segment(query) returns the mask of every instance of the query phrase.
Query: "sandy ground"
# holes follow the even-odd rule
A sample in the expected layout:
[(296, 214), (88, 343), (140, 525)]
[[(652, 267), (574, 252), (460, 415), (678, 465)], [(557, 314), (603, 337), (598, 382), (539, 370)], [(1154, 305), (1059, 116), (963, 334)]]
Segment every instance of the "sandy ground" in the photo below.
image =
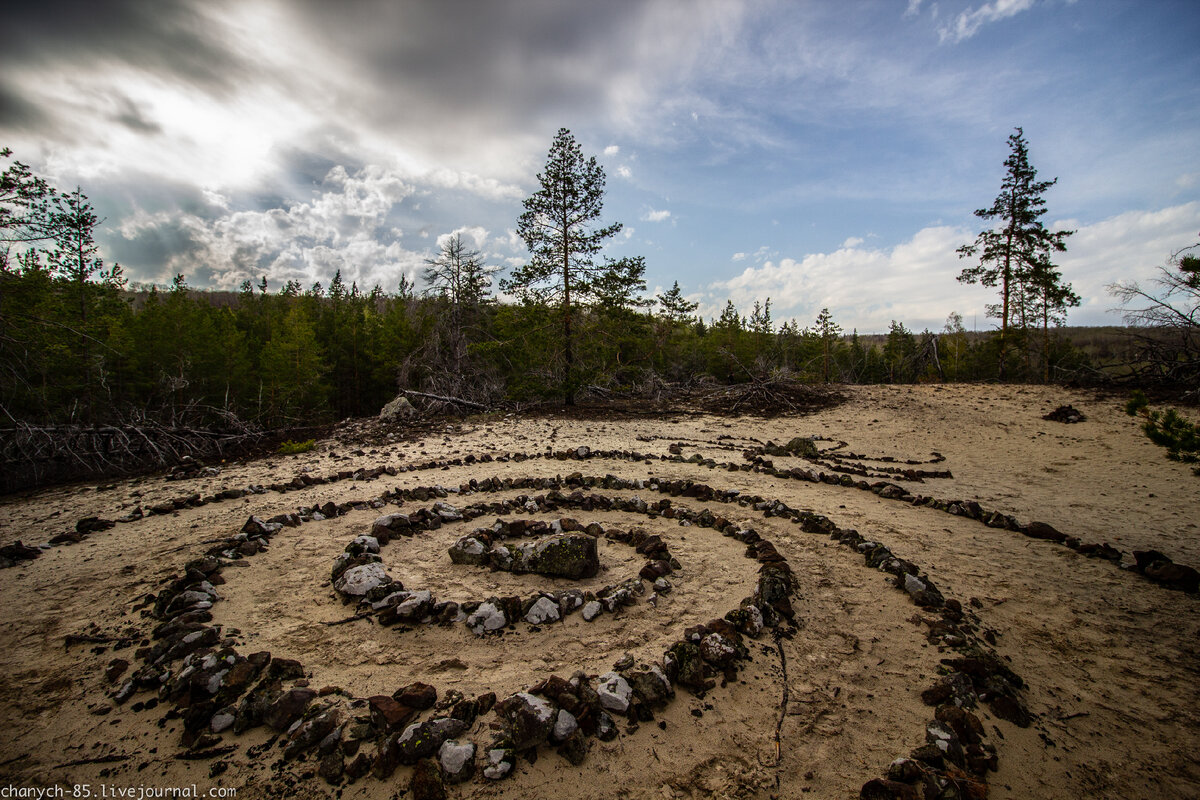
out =
[[(1025, 730), (981, 712), (1000, 767), (989, 779), (990, 797), (1186, 798), (1200, 796), (1200, 709), (1199, 597), (1158, 587), (1138, 575), (1055, 544), (851, 489), (677, 463), (537, 460), (464, 466), (252, 496), (123, 524), (0, 573), (0, 787), (86, 787), (94, 797), (128, 787), (232, 787), (238, 797), (308, 796), (405, 797), (411, 770), (402, 767), (385, 783), (369, 777), (335, 789), (316, 778), (289, 784), (286, 778), (315, 770), (312, 760), (277, 769), (278, 751), (248, 756), (269, 734), (261, 728), (222, 741), (237, 746), (224, 773), (210, 777), (211, 761), (180, 761), (180, 723), (163, 706), (139, 711), (113, 703), (103, 669), (115, 656), (133, 660), (137, 644), (67, 643), (69, 634), (146, 639), (155, 624), (138, 606), (216, 538), (234, 534), (251, 513), (264, 517), (327, 501), (367, 500), (390, 488), (459, 484), (473, 478), (583, 474), (691, 478), (822, 513), (923, 567), (948, 597), (980, 600), (979, 621), (997, 633), (997, 649), (1027, 683), (1026, 701), (1038, 720)], [(768, 420), (681, 415), (617, 421), (491, 418), (455, 424), (418, 442), (367, 446), (359, 457), (345, 441), (322, 441), (312, 453), (225, 465), (218, 476), (170, 483), (157, 477), (54, 489), (0, 499), (0, 541), (44, 542), (89, 514), (109, 518), (174, 497), (359, 467), (579, 447), (664, 454), (672, 443), (720, 462), (741, 462), (741, 449), (758, 442), (813, 435), (862, 455), (924, 461), (939, 452), (954, 478), (928, 480), (913, 492), (968, 501), (1124, 550), (1156, 548), (1183, 564), (1200, 565), (1200, 480), (1144, 438), (1117, 400), (1041, 387), (852, 387), (846, 404), (816, 414)], [(927, 642), (912, 603), (859, 557), (829, 539), (747, 508), (678, 500), (753, 525), (785, 555), (799, 579), (796, 636), (782, 641), (787, 673), (769, 636), (755, 641), (737, 680), (698, 698), (683, 691), (656, 719), (605, 743), (594, 740), (584, 765), (575, 768), (548, 748), (501, 783), (477, 779), (448, 789), (451, 797), (672, 798), (676, 797), (851, 798), (894, 759), (921, 745), (932, 710), (919, 700), (945, 654)], [(744, 546), (713, 531), (630, 514), (574, 512), (563, 515), (625, 529), (639, 525), (662, 535), (681, 564), (672, 593), (588, 623), (577, 615), (537, 632), (522, 622), (500, 637), (477, 638), (461, 625), (403, 631), (366, 622), (320, 625), (352, 614), (329, 586), (331, 560), (382, 512), (366, 509), (279, 533), (267, 551), (226, 570), (213, 616), (244, 654), (260, 650), (303, 662), (312, 687), (335, 686), (360, 699), (420, 680), (472, 696), (490, 690), (503, 697), (553, 674), (602, 673), (625, 654), (652, 661), (689, 626), (720, 616), (752, 592), (757, 565), (743, 557)], [(392, 542), (381, 554), (391, 575), (444, 599), (460, 600), (575, 586), (594, 589), (633, 576), (644, 561), (623, 544), (602, 543), (600, 575), (577, 583), (451, 565), (445, 548), (487, 518)], [(1042, 415), (1067, 402), (1086, 413), (1087, 422), (1071, 425), (1042, 421)], [(485, 745), (490, 715), (479, 719), (471, 736)], [(654, 492), (611, 492), (658, 500)]]

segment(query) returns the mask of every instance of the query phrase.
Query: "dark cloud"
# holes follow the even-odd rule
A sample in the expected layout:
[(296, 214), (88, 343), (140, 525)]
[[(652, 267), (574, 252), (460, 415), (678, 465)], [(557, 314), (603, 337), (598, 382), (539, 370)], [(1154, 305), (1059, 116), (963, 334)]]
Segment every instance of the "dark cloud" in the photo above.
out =
[(464, 0), (430, 3), (371, 0), (332, 4), (318, 0), (307, 0), (294, 6), (304, 30), (331, 52), (353, 55), (353, 71), (345, 75), (346, 98), (355, 103), (355, 113), (375, 125), (397, 130), (408, 142), (431, 138), (423, 128), (440, 130), (439, 150), (453, 149), (457, 138), (482, 139), (513, 135), (546, 137), (561, 125), (613, 125), (621, 88), (654, 89), (662, 82), (665, 70), (685, 68), (709, 42), (711, 15), (687, 5), (656, 0), (616, 0), (600, 3), (564, 3), (559, 0), (521, 0), (499, 3)]
[(48, 122), (49, 118), (36, 104), (32, 102), (14, 87), (8, 86), (0, 79), (0, 119), (5, 129), (32, 133), (37, 131)]
[(150, 3), (139, 0), (41, 0), (34, 2), (12, 4), (4, 13), (6, 32), (4, 47), (0, 49), (0, 70), (37, 69), (40, 65), (69, 66), (81, 70), (91, 70), (103, 65), (126, 64), (160, 76), (170, 76), (215, 93), (232, 90), (246, 69), (243, 59), (220, 40), (219, 29), (203, 11), (224, 8), (225, 2), (198, 3), (185, 0), (156, 0)]
[(112, 120), (136, 132), (151, 135), (157, 135), (162, 133), (162, 127), (155, 121), (149, 118), (143, 109), (129, 98), (118, 93), (113, 99), (116, 108), (111, 117)]

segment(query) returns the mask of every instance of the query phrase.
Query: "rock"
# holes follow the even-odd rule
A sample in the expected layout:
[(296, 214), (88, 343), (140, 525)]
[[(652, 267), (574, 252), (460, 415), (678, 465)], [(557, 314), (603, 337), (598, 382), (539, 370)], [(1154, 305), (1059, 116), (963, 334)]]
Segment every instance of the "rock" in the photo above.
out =
[(715, 683), (705, 678), (704, 662), (699, 646), (690, 642), (676, 642), (667, 650), (663, 660), (664, 672), (674, 683), (699, 692), (713, 688)]
[(943, 753), (944, 758), (959, 766), (963, 766), (965, 762), (965, 754), (961, 743), (958, 737), (949, 725), (936, 720), (927, 724), (926, 729), (926, 742), (935, 746)]
[(558, 745), (566, 740), (579, 729), (578, 721), (568, 710), (559, 708), (549, 739)]
[(1023, 528), (1022, 532), (1027, 536), (1032, 538), (1049, 540), (1061, 543), (1067, 538), (1065, 534), (1061, 533), (1052, 526), (1043, 522), (1033, 521)]
[[(336, 785), (347, 771), (345, 765), (343, 755), (340, 750), (334, 750), (322, 756), (316, 773), (329, 784)], [(365, 766), (365, 755), (360, 754), (364, 759)]]
[(116, 682), (125, 672), (128, 668), (130, 664), (126, 659), (116, 658), (110, 661), (105, 670), (105, 678), (107, 682), (111, 684)]
[(334, 589), (344, 595), (351, 597), (362, 597), (373, 588), (393, 582), (381, 563), (375, 562), (349, 568), (338, 577), (334, 584)]
[(290, 760), (316, 746), (336, 729), (341, 721), (340, 713), (335, 710), (326, 710), (302, 722), (292, 731), (287, 743), (284, 748), (284, 760)]
[(391, 697), (384, 695), (378, 695), (367, 698), (372, 720), (378, 730), (385, 733), (391, 733), (401, 729), (408, 724), (416, 712), (414, 708), (402, 703)]
[(761, 633), (764, 626), (763, 616), (761, 610), (751, 602), (725, 614), (725, 618), (732, 623), (739, 632), (752, 638), (757, 638)]
[(558, 603), (544, 596), (538, 598), (533, 604), (525, 615), (525, 620), (531, 624), (536, 625), (540, 625), (552, 622), (558, 621), (560, 617)]
[(398, 690), (394, 693), (393, 698), (404, 705), (419, 710), (425, 710), (433, 707), (437, 701), (437, 691), (434, 686), (420, 682), (415, 682)]
[(423, 759), (435, 755), (446, 741), (467, 732), (469, 726), (461, 720), (442, 717), (408, 726), (395, 740), (395, 759), (401, 764), (412, 765)]
[(490, 558), (489, 546), (484, 542), (474, 536), (465, 536), (458, 539), (448, 550), (452, 563), (481, 566), (486, 566)]
[(993, 713), (998, 717), (1022, 728), (1028, 728), (1033, 721), (1033, 717), (1020, 700), (1013, 695), (1001, 693), (989, 697), (987, 702)]
[(492, 600), (483, 603), (467, 617), (467, 626), (477, 635), (481, 635), (501, 629), (507, 624), (507, 619), (503, 611)]
[(266, 710), (262, 721), (277, 731), (284, 731), (301, 715), (315, 696), (316, 692), (307, 688), (294, 688), (285, 692)]
[(448, 740), (443, 743), (438, 752), (438, 759), (447, 783), (452, 785), (467, 781), (474, 775), (475, 767), (474, 761), (476, 750), (475, 745), (470, 742), (461, 743), (456, 740)]
[(371, 535), (375, 536), (381, 544), (387, 544), (393, 534), (406, 535), (412, 535), (412, 524), (409, 515), (402, 513), (392, 513), (378, 518), (373, 522)]
[(609, 672), (599, 677), (596, 691), (599, 697), (601, 707), (608, 711), (624, 714), (628, 712), (633, 692), (632, 688), (622, 675), (615, 672)]
[(720, 633), (714, 633), (709, 634), (702, 639), (699, 646), (701, 654), (704, 660), (721, 669), (730, 666), (738, 656), (738, 649), (736, 641)]
[(487, 764), (483, 771), (484, 777), (493, 780), (499, 780), (508, 776), (513, 769), (515, 757), (511, 749), (493, 748), (487, 752)]
[(410, 621), (420, 621), (430, 615), (434, 606), (434, 598), (429, 590), (418, 590), (416, 591), (403, 591), (392, 593), (373, 607), (380, 606), (383, 610), (380, 616), (383, 624), (385, 615), (389, 623), (397, 620)]
[(355, 549), (359, 552), (364, 552), (376, 554), (380, 552), (380, 543), (377, 537), (363, 534), (356, 537), (346, 549), (352, 552), (351, 548)]
[(410, 784), (410, 790), (414, 800), (446, 800), (446, 790), (439, 763), (431, 758), (423, 758), (417, 762), (414, 768)]
[(596, 736), (601, 741), (610, 741), (618, 736), (618, 732), (616, 724), (612, 717), (605, 711), (601, 711), (597, 714), (596, 721)]
[(518, 692), (495, 705), (496, 714), (507, 722), (506, 729), (513, 748), (520, 751), (545, 743), (553, 729), (556, 718), (556, 709), (545, 700), (525, 692)]
[(1043, 416), (1043, 420), (1060, 422), (1070, 424), (1086, 421), (1086, 416), (1081, 412), (1070, 405), (1063, 405), (1058, 407), (1053, 411)]
[(585, 760), (588, 749), (588, 743), (586, 737), (581, 729), (576, 728), (565, 740), (558, 749), (559, 754), (565, 758), (572, 764), (578, 766)]
[(231, 707), (224, 707), (212, 716), (209, 722), (210, 731), (214, 734), (220, 734), (232, 727), (236, 719), (236, 711)]
[(650, 707), (663, 705), (674, 696), (674, 691), (668, 678), (661, 668), (656, 665), (650, 665), (634, 669), (623, 671), (622, 674), (632, 688), (634, 698), (643, 705)]
[(85, 534), (107, 530), (115, 526), (114, 521), (93, 516), (80, 519), (76, 522), (75, 529), (77, 533)]
[(550, 535), (537, 542), (527, 563), (529, 571), (543, 575), (575, 579), (595, 577), (599, 568), (596, 539), (584, 533), (572, 532)]
[(581, 609), (581, 615), (585, 621), (589, 622), (593, 620), (602, 612), (603, 608), (602, 604), (595, 599), (584, 604)]
[(417, 416), (418, 412), (405, 395), (401, 394), (385, 405), (381, 410), (379, 417), (379, 421), (387, 423), (394, 423), (413, 418)]

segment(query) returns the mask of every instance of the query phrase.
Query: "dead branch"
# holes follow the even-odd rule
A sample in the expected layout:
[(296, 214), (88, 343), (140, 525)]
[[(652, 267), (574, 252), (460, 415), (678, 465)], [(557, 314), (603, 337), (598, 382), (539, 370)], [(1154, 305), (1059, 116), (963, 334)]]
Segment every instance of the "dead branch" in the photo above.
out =
[(488, 407), (482, 404), (458, 398), (444, 396), (406, 389), (403, 389), (402, 392), (408, 395), (413, 395), (446, 403), (459, 405), (484, 411), (488, 411)]

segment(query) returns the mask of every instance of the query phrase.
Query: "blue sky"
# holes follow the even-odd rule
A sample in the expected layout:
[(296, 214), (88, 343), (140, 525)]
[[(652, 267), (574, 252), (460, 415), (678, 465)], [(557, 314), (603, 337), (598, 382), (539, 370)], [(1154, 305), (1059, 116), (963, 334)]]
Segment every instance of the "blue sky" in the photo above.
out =
[(645, 256), (651, 294), (677, 282), (712, 317), (730, 297), (743, 312), (769, 296), (774, 318), (809, 324), (826, 305), (846, 330), (883, 331), (894, 318), (915, 329), (941, 327), (952, 310), (982, 330), (991, 289), (959, 285), (956, 249), (979, 233), (973, 209), (989, 205), (1000, 188), (1008, 134), (1022, 125), (1040, 178), (1059, 178), (1047, 195), (1047, 225), (1078, 230), (1058, 263), (1085, 303), (1069, 317), (1073, 324), (1119, 323), (1105, 286), (1117, 280), (1148, 280), (1170, 252), (1200, 239), (1200, 7), (1196, 3), (1041, 0), (836, 2), (615, 1), (280, 2), (77, 2), (50, 0), (5, 13), (13, 45), (0, 54), (0, 143), (63, 187), (82, 186), (106, 220), (101, 244), (134, 280), (163, 283), (181, 271), (193, 285), (232, 289), (246, 278), (327, 283), (335, 268), (364, 287), (395, 288), (402, 273), (414, 278), (445, 236), (459, 231), (497, 267), (518, 265), (528, 254), (512, 232), (556, 129), (565, 125), (608, 172), (605, 219), (626, 225), (608, 253)]

